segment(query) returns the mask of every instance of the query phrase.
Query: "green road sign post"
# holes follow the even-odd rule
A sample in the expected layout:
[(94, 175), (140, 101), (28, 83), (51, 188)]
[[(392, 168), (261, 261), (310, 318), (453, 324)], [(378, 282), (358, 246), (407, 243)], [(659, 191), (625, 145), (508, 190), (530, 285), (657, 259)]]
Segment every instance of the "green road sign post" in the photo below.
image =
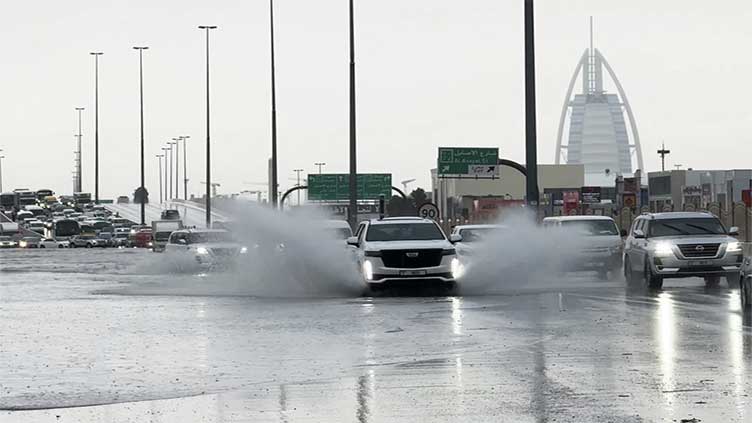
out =
[[(315, 201), (345, 201), (349, 199), (349, 174), (310, 174), (308, 177), (308, 199)], [(391, 197), (392, 185), (392, 174), (357, 174), (357, 196), (359, 200), (378, 200), (382, 194), (386, 199)]]
[(498, 148), (468, 148), (462, 147), (458, 148), (450, 147), (451, 148), (440, 147), (438, 151), (438, 160), (437, 167), (439, 177), (468, 176), (480, 178), (485, 177), (495, 178), (498, 177), (499, 171), (498, 161), (499, 153)]

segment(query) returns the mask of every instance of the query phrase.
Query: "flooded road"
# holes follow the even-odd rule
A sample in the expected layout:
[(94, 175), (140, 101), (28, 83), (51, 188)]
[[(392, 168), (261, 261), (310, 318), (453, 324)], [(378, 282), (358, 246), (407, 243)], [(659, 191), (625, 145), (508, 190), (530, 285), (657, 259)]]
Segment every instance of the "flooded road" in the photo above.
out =
[[(487, 292), (464, 296), (407, 295), (372, 298), (349, 294), (295, 297), (254, 295), (254, 290), (237, 290), (246, 280), (240, 275), (228, 290), (223, 278), (213, 275), (176, 275), (164, 273), (160, 255), (138, 250), (58, 250), (0, 250), (0, 422), (324, 422), (455, 422), (459, 421), (562, 422), (752, 422), (752, 316), (741, 313), (737, 289), (706, 290), (698, 279), (667, 281), (663, 292), (627, 289), (623, 281), (600, 281), (588, 274), (536, 281), (520, 286), (490, 287)], [(285, 282), (266, 274), (263, 284), (285, 286)]]

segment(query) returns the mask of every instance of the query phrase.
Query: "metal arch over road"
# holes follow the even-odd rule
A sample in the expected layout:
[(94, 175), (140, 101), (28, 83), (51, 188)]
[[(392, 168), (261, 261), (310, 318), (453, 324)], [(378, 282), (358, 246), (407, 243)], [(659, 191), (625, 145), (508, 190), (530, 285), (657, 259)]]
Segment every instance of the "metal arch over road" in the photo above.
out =
[[(307, 189), (309, 188), (306, 186), (297, 186), (289, 189), (284, 193), (280, 200), (279, 207), (281, 211), (284, 207), (284, 203), (288, 195), (298, 190)], [(392, 186), (392, 190), (398, 193), (403, 199), (407, 198), (406, 194), (400, 189), (396, 187)]]

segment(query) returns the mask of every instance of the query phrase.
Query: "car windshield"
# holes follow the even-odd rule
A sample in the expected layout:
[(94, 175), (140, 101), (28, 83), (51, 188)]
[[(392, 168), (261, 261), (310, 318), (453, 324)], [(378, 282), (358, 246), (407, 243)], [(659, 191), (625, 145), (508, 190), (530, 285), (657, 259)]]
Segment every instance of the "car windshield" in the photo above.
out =
[(613, 221), (609, 220), (563, 220), (561, 223), (562, 227), (572, 228), (578, 231), (586, 234), (590, 236), (610, 236), (619, 235), (619, 231), (616, 225)]
[(481, 240), (487, 237), (494, 232), (498, 232), (499, 228), (468, 228), (466, 229), (461, 229), (458, 234), (462, 236), (462, 242), (465, 243), (472, 242), (476, 242)]
[(192, 244), (201, 243), (211, 243), (230, 242), (234, 242), (233, 238), (229, 232), (197, 232), (195, 233), (190, 233), (188, 237), (188, 243)]
[(648, 237), (682, 236), (680, 235), (715, 235), (726, 234), (726, 230), (720, 221), (715, 218), (686, 218), (682, 219), (663, 219), (650, 221)]
[(441, 240), (445, 239), (443, 234), (437, 225), (433, 223), (391, 223), (387, 224), (374, 224), (369, 227), (366, 237), (366, 241), (410, 241), (433, 240)]

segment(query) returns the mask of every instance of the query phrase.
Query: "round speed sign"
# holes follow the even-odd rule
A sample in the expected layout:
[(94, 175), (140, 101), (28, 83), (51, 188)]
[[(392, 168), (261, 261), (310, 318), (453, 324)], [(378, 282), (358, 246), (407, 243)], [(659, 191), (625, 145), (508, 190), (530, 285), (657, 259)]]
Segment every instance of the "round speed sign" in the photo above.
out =
[(440, 216), (439, 215), (439, 211), (438, 207), (434, 204), (429, 202), (420, 206), (418, 210), (418, 216), (422, 218), (432, 219), (433, 220), (438, 221)]

